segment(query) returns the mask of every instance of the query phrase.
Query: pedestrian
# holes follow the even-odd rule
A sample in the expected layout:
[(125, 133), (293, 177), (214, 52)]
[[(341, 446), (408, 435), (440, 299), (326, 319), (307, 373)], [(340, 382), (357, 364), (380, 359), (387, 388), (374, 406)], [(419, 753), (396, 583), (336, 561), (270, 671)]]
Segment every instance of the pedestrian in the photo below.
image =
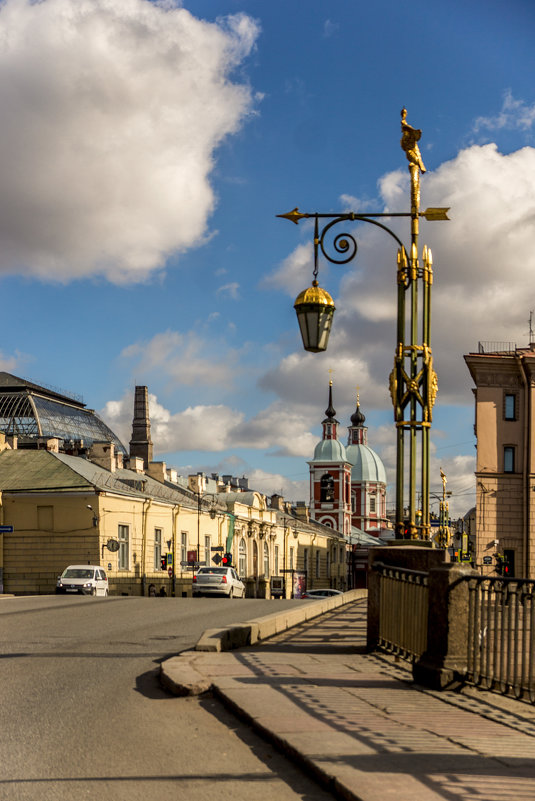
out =
[(163, 586), (160, 588), (159, 595), (161, 597), (166, 597), (167, 595), (167, 594), (164, 587)]
[(148, 593), (149, 597), (156, 597), (156, 589), (154, 584), (150, 584), (148, 589)]

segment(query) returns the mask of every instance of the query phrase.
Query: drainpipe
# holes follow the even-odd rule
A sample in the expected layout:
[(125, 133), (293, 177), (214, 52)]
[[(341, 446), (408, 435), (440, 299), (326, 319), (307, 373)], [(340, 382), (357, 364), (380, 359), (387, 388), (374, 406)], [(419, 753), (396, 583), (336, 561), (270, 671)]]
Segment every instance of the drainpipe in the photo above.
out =
[(524, 509), (523, 518), (524, 562), (524, 568), (525, 578), (530, 578), (530, 489), (531, 456), (530, 452), (531, 413), (530, 383), (526, 372), (526, 365), (519, 355), (515, 353), (515, 359), (518, 365), (521, 378), (524, 389), (524, 424), (523, 428), (524, 440), (523, 469), (525, 478), (522, 489), (523, 493), (523, 505)]
[(141, 582), (142, 596), (145, 596), (146, 584), (146, 551), (147, 529), (147, 523), (148, 513), (152, 503), (152, 499), (149, 499), (143, 502), (144, 506), (142, 532), (142, 552), (141, 556), (142, 562), (142, 577)]
[(172, 507), (172, 530), (173, 552), (172, 551), (173, 559), (173, 566), (172, 589), (172, 596), (176, 598), (176, 583), (177, 561), (177, 518), (180, 511), (180, 505), (178, 504)]

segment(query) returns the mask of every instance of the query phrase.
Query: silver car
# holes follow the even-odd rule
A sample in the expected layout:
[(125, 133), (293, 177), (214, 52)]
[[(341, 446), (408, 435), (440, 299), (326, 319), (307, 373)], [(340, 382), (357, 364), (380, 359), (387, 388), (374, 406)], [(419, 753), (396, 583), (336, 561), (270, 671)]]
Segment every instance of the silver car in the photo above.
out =
[(193, 578), (193, 583), (192, 592), (193, 596), (208, 595), (223, 595), (229, 598), (237, 597), (241, 598), (245, 598), (245, 586), (238, 576), (235, 569), (231, 567), (200, 567), (197, 573)]

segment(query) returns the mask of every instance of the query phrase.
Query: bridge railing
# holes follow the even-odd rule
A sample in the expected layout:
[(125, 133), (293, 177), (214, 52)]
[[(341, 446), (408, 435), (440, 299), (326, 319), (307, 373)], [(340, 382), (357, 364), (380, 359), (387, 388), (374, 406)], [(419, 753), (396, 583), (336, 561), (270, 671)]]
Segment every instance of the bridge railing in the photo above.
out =
[(467, 681), (485, 688), (513, 694), (518, 698), (524, 697), (535, 704), (535, 606), (534, 601), (535, 581), (476, 576), (468, 578), (469, 594)]
[(380, 576), (379, 647), (413, 661), (424, 653), (427, 643), (428, 611), (429, 604), (428, 595), (428, 576), (426, 572), (391, 566), (376, 561), (374, 568)]
[(368, 593), (368, 649), (382, 648), (412, 661), (414, 679), (419, 683), (438, 690), (469, 683), (535, 702), (535, 581), (482, 576), (473, 569), (457, 563), (444, 563), (444, 552), (424, 548), (392, 547), (374, 549), (370, 554), (370, 567)]

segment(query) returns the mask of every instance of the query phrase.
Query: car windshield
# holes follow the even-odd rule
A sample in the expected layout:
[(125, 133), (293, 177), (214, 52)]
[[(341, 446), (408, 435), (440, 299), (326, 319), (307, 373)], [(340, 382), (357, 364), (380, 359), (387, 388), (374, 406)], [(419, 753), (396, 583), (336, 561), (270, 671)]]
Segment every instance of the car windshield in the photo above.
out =
[(221, 575), (226, 574), (227, 570), (227, 568), (219, 568), (215, 567), (217, 568), (200, 568), (198, 572), (200, 574), (216, 574)]
[(85, 568), (68, 568), (62, 573), (62, 578), (79, 579), (92, 579), (94, 576), (94, 570)]

